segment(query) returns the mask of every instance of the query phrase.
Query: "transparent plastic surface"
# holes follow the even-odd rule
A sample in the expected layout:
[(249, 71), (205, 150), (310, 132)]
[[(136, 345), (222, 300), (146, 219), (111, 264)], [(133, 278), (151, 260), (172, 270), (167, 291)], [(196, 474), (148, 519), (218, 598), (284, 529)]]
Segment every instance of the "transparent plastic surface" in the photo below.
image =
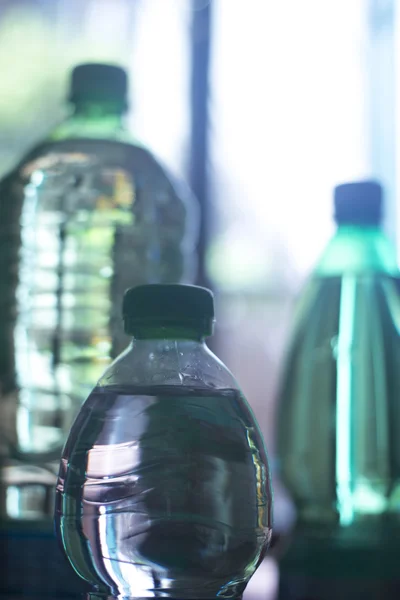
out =
[(398, 432), (400, 417), (398, 397), (400, 386), (400, 281), (397, 271), (394, 251), (379, 230), (355, 228), (353, 237), (350, 230), (340, 231), (329, 246), (301, 298), (291, 344), (288, 353), (280, 395), (278, 449), (281, 478), (295, 503), (298, 514), (298, 523), (293, 535), (293, 552), (287, 559), (299, 568), (351, 575), (366, 569), (376, 575), (395, 568), (400, 522), (400, 446)]
[(397, 431), (400, 415), (398, 392), (400, 388), (400, 279), (382, 275), (347, 276), (340, 278), (316, 278), (309, 286), (302, 320), (289, 356), (288, 369), (290, 376), (286, 379), (281, 406), (280, 440), (282, 473), (299, 509), (301, 518), (311, 522), (342, 525), (346, 528), (359, 522), (360, 535), (366, 533), (363, 517), (391, 513), (397, 518), (400, 496), (400, 447)]
[(259, 428), (249, 407), (231, 375), (202, 342), (169, 340), (141, 340), (135, 342), (106, 372), (83, 406), (73, 426), (62, 456), (57, 487), (56, 512), (56, 527), (67, 557), (78, 574), (93, 586), (94, 593), (121, 597), (210, 598), (220, 597), (233, 598), (241, 596), (248, 580), (262, 560), (270, 540), (272, 501), (267, 458)]
[[(43, 503), (38, 499), (52, 493), (55, 483), (55, 468), (68, 432), (80, 406), (107, 365), (127, 345), (120, 317), (120, 299), (126, 288), (143, 283), (166, 283), (192, 280), (196, 274), (194, 248), (197, 237), (197, 210), (191, 195), (172, 181), (171, 177), (147, 149), (127, 142), (115, 116), (110, 119), (78, 115), (61, 127), (48, 142), (33, 150), (19, 167), (0, 187), (1, 242), (2, 246), (0, 285), (0, 410), (1, 514), (14, 518), (50, 518), (52, 502)], [(40, 481), (52, 482), (50, 486), (28, 484), (25, 472), (42, 470)], [(73, 138), (80, 132), (88, 137)]]

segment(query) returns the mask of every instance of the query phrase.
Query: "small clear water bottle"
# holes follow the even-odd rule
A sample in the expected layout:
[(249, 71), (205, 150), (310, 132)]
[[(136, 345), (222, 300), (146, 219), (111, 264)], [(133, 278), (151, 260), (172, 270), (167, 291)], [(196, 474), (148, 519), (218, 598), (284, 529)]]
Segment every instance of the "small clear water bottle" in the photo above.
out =
[[(281, 574), (300, 592), (300, 578), (304, 585), (303, 595), (293, 597), (316, 597), (322, 600), (363, 598), (367, 599), (398, 598), (400, 593), (398, 565), (400, 525), (400, 281), (395, 250), (381, 228), (382, 210), (382, 188), (377, 182), (363, 181), (340, 185), (335, 190), (335, 218), (338, 228), (321, 257), (300, 299), (291, 343), (288, 350), (278, 407), (278, 447), (281, 477), (297, 508), (297, 521), (287, 553), (281, 557)], [(389, 592), (390, 583), (397, 579), (396, 592)]]
[(204, 340), (211, 334), (214, 319), (213, 296), (206, 288), (178, 285), (148, 285), (129, 289), (124, 296), (123, 313), (126, 333), (134, 337), (131, 344), (104, 373), (84, 404), (73, 426), (62, 455), (57, 486), (55, 519), (57, 532), (67, 558), (77, 573), (92, 586), (94, 597), (213, 599), (218, 598), (240, 598), (248, 581), (262, 560), (270, 541), (272, 502), (268, 461), (259, 427), (232, 374), (208, 349)]
[(69, 429), (83, 400), (106, 366), (124, 348), (125, 340), (117, 309), (118, 299), (131, 284), (191, 281), (195, 276), (195, 247), (197, 239), (197, 213), (195, 201), (182, 184), (178, 185), (148, 150), (129, 138), (123, 126), (123, 117), (127, 107), (127, 76), (122, 68), (101, 64), (87, 64), (76, 67), (72, 74), (70, 98), (74, 113), (52, 133), (49, 139), (34, 149), (0, 185), (0, 249), (0, 518), (21, 519), (51, 519), (58, 460)]

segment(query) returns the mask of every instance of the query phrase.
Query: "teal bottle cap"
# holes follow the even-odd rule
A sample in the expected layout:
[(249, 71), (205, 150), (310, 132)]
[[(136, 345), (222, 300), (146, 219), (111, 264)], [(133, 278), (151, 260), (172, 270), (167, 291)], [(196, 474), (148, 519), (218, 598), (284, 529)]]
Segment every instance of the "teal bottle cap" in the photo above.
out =
[(89, 101), (94, 102), (99, 102), (103, 101), (120, 103), (123, 110), (127, 110), (128, 78), (126, 71), (119, 66), (100, 63), (87, 63), (78, 65), (73, 70), (71, 76), (69, 100), (73, 103), (85, 102)]
[(123, 316), (126, 334), (134, 335), (137, 330), (147, 326), (156, 327), (183, 327), (196, 330), (200, 335), (207, 336), (212, 334), (214, 319), (214, 304), (212, 292), (205, 288), (191, 285), (173, 284), (148, 284), (128, 289), (125, 293), (123, 301)]

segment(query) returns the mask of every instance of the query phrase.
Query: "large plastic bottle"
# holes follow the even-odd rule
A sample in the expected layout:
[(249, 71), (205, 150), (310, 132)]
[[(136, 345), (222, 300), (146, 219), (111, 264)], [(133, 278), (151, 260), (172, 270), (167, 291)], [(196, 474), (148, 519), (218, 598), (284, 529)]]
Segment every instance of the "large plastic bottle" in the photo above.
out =
[(87, 64), (76, 67), (72, 74), (70, 99), (73, 114), (53, 132), (48, 140), (34, 149), (2, 184), (0, 191), (1, 243), (0, 295), (0, 519), (50, 519), (53, 511), (53, 493), (56, 477), (55, 468), (68, 432), (80, 405), (104, 368), (124, 348), (125, 340), (118, 314), (118, 301), (124, 290), (132, 284), (189, 281), (194, 277), (194, 251), (196, 243), (197, 210), (191, 195), (176, 183), (150, 152), (130, 139), (123, 126), (123, 117), (127, 107), (127, 76), (123, 69), (111, 65)]
[(292, 535), (291, 545), (281, 564), (283, 579), (292, 580), (298, 592), (292, 598), (340, 599), (399, 597), (399, 586), (393, 597), (388, 589), (398, 577), (398, 559), (400, 543), (400, 280), (394, 248), (381, 229), (382, 193), (379, 183), (366, 181), (340, 185), (335, 190), (335, 217), (338, 228), (322, 256), (301, 298), (285, 368), (278, 408), (278, 451), (281, 477), (296, 506), (298, 519)]
[(148, 285), (130, 289), (125, 294), (123, 306), (125, 332), (134, 337), (130, 345), (105, 372), (83, 406), (72, 428), (61, 459), (56, 502), (56, 527), (66, 555), (76, 572), (92, 586), (94, 596), (137, 598), (240, 598), (248, 581), (262, 560), (270, 540), (272, 502), (268, 462), (259, 427), (233, 376), (205, 345), (205, 337), (211, 335), (214, 318), (212, 294), (204, 288), (178, 285)]

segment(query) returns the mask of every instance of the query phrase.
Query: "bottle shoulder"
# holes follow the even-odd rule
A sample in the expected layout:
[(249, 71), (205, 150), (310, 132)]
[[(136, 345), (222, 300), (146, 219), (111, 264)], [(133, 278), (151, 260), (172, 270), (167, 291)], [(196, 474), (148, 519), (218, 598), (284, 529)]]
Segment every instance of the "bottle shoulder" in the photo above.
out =
[(99, 386), (112, 385), (147, 386), (157, 385), (168, 386), (168, 385), (216, 389), (239, 389), (237, 382), (229, 370), (209, 349), (206, 344), (180, 340), (134, 340), (130, 345), (108, 368), (99, 382)]
[(315, 269), (315, 275), (322, 276), (338, 276), (349, 273), (359, 274), (369, 272), (385, 273), (389, 275), (398, 275), (399, 273), (395, 249), (393, 244), (381, 229), (376, 227), (347, 227), (340, 228), (327, 245)]

